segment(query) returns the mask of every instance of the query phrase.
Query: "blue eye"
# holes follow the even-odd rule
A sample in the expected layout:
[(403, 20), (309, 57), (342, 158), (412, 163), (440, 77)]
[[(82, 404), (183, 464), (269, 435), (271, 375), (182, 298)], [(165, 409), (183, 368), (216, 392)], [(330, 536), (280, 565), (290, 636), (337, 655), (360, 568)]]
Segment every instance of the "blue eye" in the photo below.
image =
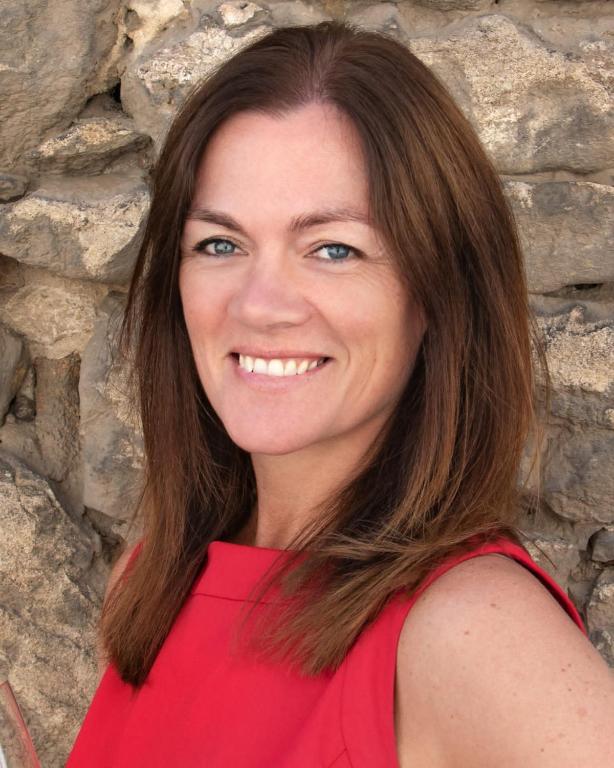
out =
[[(221, 257), (231, 254), (229, 248), (237, 248), (236, 244), (227, 239), (217, 238), (208, 238), (208, 239), (201, 241), (194, 246), (193, 250), (200, 253), (203, 253), (208, 256)], [(211, 253), (205, 250), (207, 246), (212, 243), (222, 243), (226, 244), (225, 248), (221, 251), (216, 251), (215, 253)]]
[[(196, 244), (193, 248), (194, 251), (200, 253), (216, 258), (220, 258), (225, 256), (234, 255), (233, 249), (239, 247), (232, 241), (225, 238), (208, 238)], [(312, 252), (316, 253), (324, 249), (335, 249), (332, 258), (325, 258), (319, 257), (321, 260), (326, 261), (339, 263), (349, 261), (348, 254), (353, 253), (355, 257), (361, 257), (359, 251), (343, 243), (327, 243), (320, 246)], [(213, 253), (206, 250), (207, 246), (211, 244), (223, 244), (220, 250), (216, 245)]]
[(355, 249), (342, 243), (326, 243), (315, 250), (317, 251), (330, 248), (336, 250), (336, 255), (329, 259), (322, 259), (326, 261), (338, 262), (352, 260), (344, 257), (350, 252), (354, 254), (356, 258), (361, 254)]

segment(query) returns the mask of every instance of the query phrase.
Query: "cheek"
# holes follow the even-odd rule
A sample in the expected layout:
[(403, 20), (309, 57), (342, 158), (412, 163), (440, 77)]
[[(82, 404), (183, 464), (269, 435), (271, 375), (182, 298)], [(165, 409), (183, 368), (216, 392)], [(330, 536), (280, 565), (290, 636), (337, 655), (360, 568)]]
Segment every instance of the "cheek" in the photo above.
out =
[(209, 294), (207, 283), (202, 278), (196, 271), (187, 267), (179, 271), (179, 291), (185, 320), (188, 332), (193, 342), (198, 338), (199, 330), (204, 331), (215, 323), (215, 318), (218, 311), (215, 300), (215, 296)]

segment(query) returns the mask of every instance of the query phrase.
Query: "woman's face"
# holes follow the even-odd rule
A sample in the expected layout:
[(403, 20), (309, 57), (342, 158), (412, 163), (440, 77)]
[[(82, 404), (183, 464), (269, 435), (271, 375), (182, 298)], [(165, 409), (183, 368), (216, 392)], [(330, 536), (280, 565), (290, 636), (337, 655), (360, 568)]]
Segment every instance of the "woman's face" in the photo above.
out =
[[(410, 375), (424, 330), (422, 315), (402, 287), (389, 252), (368, 220), (368, 186), (358, 135), (350, 120), (329, 105), (311, 104), (280, 119), (244, 111), (222, 124), (211, 138), (200, 165), (193, 201), (182, 235), (179, 286), (186, 324), (197, 368), (205, 393), (235, 443), (252, 454), (287, 454), (319, 446), (347, 446), (349, 441), (364, 441), (365, 448), (394, 407)], [(260, 359), (253, 373), (241, 368), (236, 352)], [(306, 363), (326, 357), (326, 363), (305, 373), (295, 372), (291, 358), (302, 372)], [(287, 369), (292, 375), (280, 377), (261, 372), (272, 358), (271, 374)]]

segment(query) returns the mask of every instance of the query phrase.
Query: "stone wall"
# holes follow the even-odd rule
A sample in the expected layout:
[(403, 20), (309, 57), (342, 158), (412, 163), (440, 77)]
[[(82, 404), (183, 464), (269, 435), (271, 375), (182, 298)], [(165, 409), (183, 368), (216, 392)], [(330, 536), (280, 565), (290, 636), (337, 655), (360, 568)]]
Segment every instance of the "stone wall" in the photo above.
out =
[(148, 206), (150, 170), (167, 127), (190, 86), (235, 49), (271, 27), (339, 17), (394, 34), (441, 77), (475, 127), (500, 172), (521, 231), (533, 304), (546, 340), (555, 396), (540, 475), (527, 480), (528, 509), (525, 524), (534, 544), (530, 553), (567, 589), (589, 627), (591, 641), (614, 667), (614, 296), (613, 217), (614, 124), (612, 111), (614, 8), (607, 2), (556, 2), (517, 0), (424, 0), (401, 2), (213, 2), (182, 0), (49, 0), (45, 2), (4, 1), (0, 38), (0, 515), (3, 533), (0, 543), (0, 674), (10, 678), (44, 766), (62, 766), (95, 688), (94, 626), (115, 548), (130, 534), (127, 523), (144, 456), (134, 416), (127, 403), (124, 373), (113, 361), (113, 332), (121, 313)]

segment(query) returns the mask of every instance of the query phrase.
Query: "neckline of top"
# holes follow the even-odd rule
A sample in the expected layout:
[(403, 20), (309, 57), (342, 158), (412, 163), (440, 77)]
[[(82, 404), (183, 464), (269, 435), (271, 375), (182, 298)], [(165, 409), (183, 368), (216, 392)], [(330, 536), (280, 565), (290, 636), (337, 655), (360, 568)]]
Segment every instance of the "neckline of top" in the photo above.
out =
[[(277, 562), (282, 562), (296, 551), (265, 547), (261, 547), (218, 540), (214, 540), (208, 543), (206, 562), (190, 591), (190, 594), (199, 594), (244, 601), (248, 599), (250, 591), (254, 586)], [(280, 589), (276, 587), (267, 592), (262, 602), (266, 603), (276, 599)]]
[(293, 550), (259, 546), (253, 545), (243, 544), (216, 539), (210, 542), (208, 546), (213, 546), (214, 549), (234, 548), (238, 548), (243, 551), (253, 551), (274, 552), (278, 553), (283, 552), (292, 552), (296, 550)]

